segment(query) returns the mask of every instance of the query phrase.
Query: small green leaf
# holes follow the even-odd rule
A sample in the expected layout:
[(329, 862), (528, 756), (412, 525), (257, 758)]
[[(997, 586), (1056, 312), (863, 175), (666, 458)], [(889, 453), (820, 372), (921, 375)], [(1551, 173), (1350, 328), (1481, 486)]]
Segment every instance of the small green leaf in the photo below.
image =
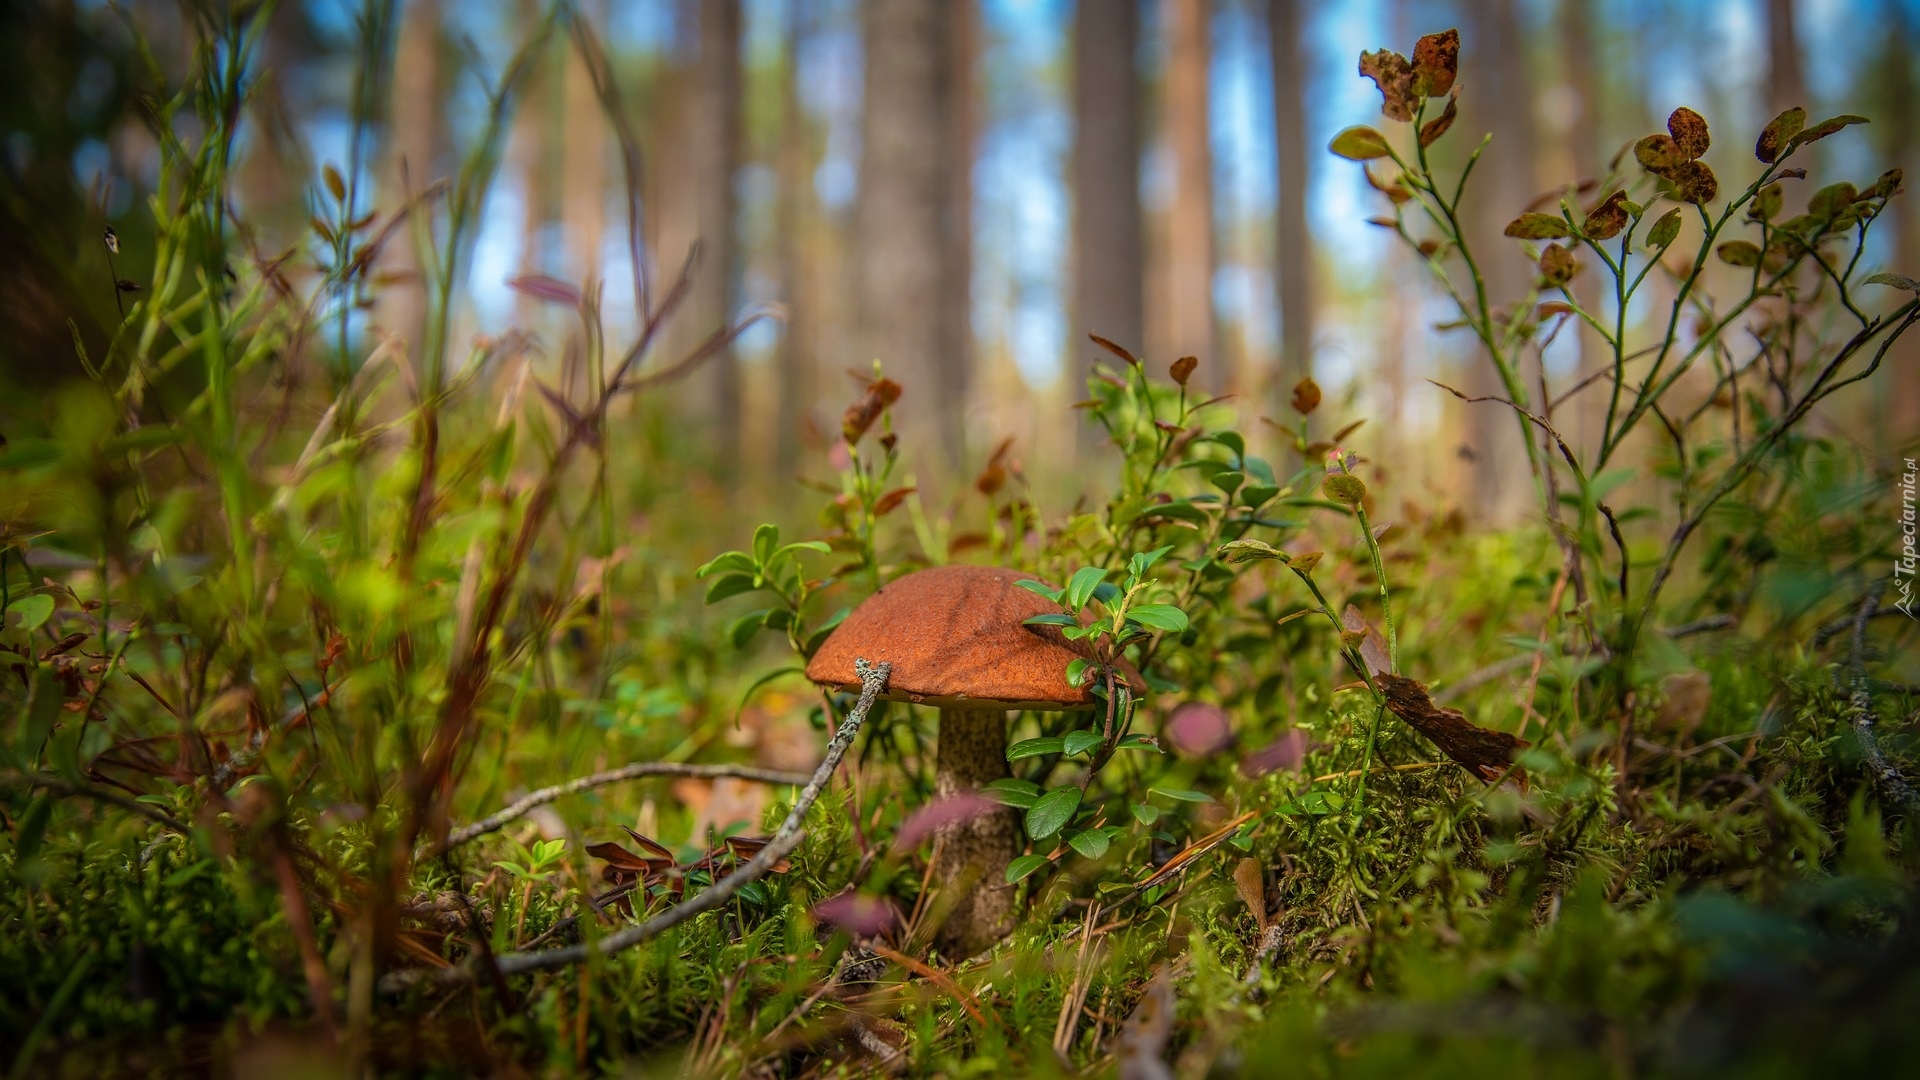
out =
[(1024, 620), (1022, 624), (1033, 626), (1043, 625), (1066, 626), (1075, 626), (1079, 625), (1077, 621), (1073, 616), (1062, 613), (1047, 613), (1030, 617)]
[(1009, 761), (1047, 754), (1056, 754), (1065, 752), (1065, 742), (1062, 737), (1052, 736), (1045, 736), (1017, 742), (1008, 748), (1006, 756)]
[(1026, 828), (1030, 837), (1036, 840), (1044, 839), (1060, 831), (1079, 808), (1082, 792), (1078, 787), (1070, 785), (1047, 791), (1026, 813)]
[(1230, 496), (1244, 483), (1245, 477), (1243, 473), (1231, 470), (1221, 470), (1209, 478), (1212, 484)]
[(1264, 559), (1285, 562), (1289, 561), (1289, 556), (1261, 540), (1235, 540), (1217, 548), (1216, 554), (1226, 562), (1232, 564)]
[(704, 564), (696, 572), (697, 576), (706, 577), (716, 573), (740, 573), (753, 574), (757, 568), (752, 558), (744, 552), (736, 551), (727, 551)]
[(1682, 223), (1682, 212), (1675, 208), (1659, 218), (1648, 232), (1647, 241), (1649, 249), (1664, 249), (1676, 239)]
[(17, 617), (19, 627), (28, 631), (35, 630), (45, 623), (51, 615), (55, 606), (55, 597), (49, 593), (34, 593), (15, 600), (7, 607), (7, 613)]
[(1116, 749), (1135, 749), (1150, 750), (1156, 753), (1162, 752), (1157, 740), (1152, 736), (1140, 733), (1133, 733), (1122, 737), (1116, 745)]
[(14, 865), (37, 856), (51, 815), (52, 799), (51, 793), (42, 793), (31, 802), (25, 812), (17, 821), (17, 833), (14, 846)]
[(1045, 855), (1025, 855), (1012, 860), (1005, 871), (1005, 881), (1009, 884), (1018, 882), (1049, 864), (1050, 860)]
[(1336, 155), (1351, 160), (1364, 161), (1389, 156), (1390, 150), (1384, 136), (1376, 130), (1367, 126), (1354, 126), (1342, 130), (1329, 142), (1329, 150)]
[(1149, 552), (1137, 553), (1130, 559), (1129, 570), (1132, 575), (1137, 578), (1142, 576), (1156, 563), (1167, 554), (1173, 550), (1173, 545), (1167, 545)]
[(831, 548), (826, 542), (815, 540), (793, 542), (783, 546), (775, 553), (775, 557), (807, 551), (826, 554), (831, 552)]
[(709, 588), (705, 599), (706, 603), (711, 604), (752, 591), (757, 587), (751, 575), (741, 574), (730, 574), (716, 580)]
[(1030, 808), (1039, 797), (1042, 789), (1038, 785), (1026, 780), (1008, 777), (995, 780), (983, 786), (981, 790), (996, 798), (1004, 804), (1022, 809)]
[(1092, 829), (1075, 832), (1066, 839), (1072, 848), (1083, 856), (1090, 859), (1099, 859), (1109, 850), (1110, 840), (1103, 830)]
[(1322, 489), (1328, 498), (1349, 507), (1358, 506), (1366, 496), (1367, 490), (1365, 483), (1357, 477), (1342, 473), (1329, 473), (1323, 480)]
[(1098, 746), (1103, 741), (1100, 733), (1083, 729), (1071, 732), (1064, 737), (1063, 742), (1064, 752), (1069, 755), (1078, 755), (1083, 754)]
[(753, 558), (758, 566), (765, 567), (771, 560), (779, 544), (779, 527), (769, 523), (758, 526), (755, 531), (753, 543)]
[(1205, 793), (1190, 790), (1163, 788), (1157, 787), (1150, 789), (1150, 794), (1159, 795), (1173, 800), (1198, 803), (1213, 802), (1213, 798)]
[(723, 632), (736, 649), (745, 648), (755, 635), (766, 623), (773, 609), (760, 609), (742, 615), (729, 623)]
[(1144, 803), (1134, 803), (1129, 806), (1133, 817), (1142, 825), (1151, 826), (1157, 821), (1162, 812), (1158, 807)]
[(1172, 632), (1181, 632), (1186, 630), (1189, 625), (1188, 616), (1177, 607), (1166, 604), (1147, 604), (1128, 608), (1127, 617), (1151, 629)]
[(1066, 591), (1066, 606), (1073, 611), (1078, 611), (1083, 608), (1091, 597), (1096, 586), (1104, 579), (1106, 571), (1099, 567), (1084, 567), (1073, 574)]
[(1239, 494), (1239, 501), (1245, 506), (1251, 509), (1257, 509), (1279, 494), (1281, 489), (1276, 486), (1264, 484), (1255, 484), (1243, 488)]
[(1066, 678), (1069, 685), (1077, 688), (1084, 684), (1088, 676), (1088, 669), (1092, 666), (1092, 662), (1084, 658), (1077, 658), (1069, 662), (1066, 671)]
[(1054, 589), (1036, 580), (1021, 580), (1014, 583), (1019, 587), (1044, 597), (1057, 603), (1061, 600), (1063, 590)]

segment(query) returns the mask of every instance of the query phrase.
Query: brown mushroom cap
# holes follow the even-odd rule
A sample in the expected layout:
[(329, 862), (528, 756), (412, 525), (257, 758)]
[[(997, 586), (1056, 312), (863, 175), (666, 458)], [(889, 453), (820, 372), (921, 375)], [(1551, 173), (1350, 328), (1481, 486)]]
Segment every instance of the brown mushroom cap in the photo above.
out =
[[(806, 668), (807, 677), (817, 683), (855, 690), (859, 685), (853, 659), (892, 663), (885, 697), (940, 707), (995, 706), (1010, 709), (1065, 710), (1091, 708), (1098, 702), (1086, 687), (1070, 687), (1065, 678), (1070, 660), (1092, 657), (1084, 643), (1067, 641), (1056, 628), (1024, 626), (1027, 617), (1061, 611), (1056, 604), (1015, 584), (1035, 575), (1004, 568), (951, 565), (917, 571), (890, 582), (856, 608), (826, 640)], [(1138, 684), (1137, 676), (1128, 670), (1128, 683)]]

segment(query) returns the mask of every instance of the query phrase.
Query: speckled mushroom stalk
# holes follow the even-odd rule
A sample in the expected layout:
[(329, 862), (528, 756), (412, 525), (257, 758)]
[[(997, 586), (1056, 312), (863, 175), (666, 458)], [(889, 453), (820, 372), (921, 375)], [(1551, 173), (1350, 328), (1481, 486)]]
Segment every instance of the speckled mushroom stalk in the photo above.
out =
[[(817, 683), (849, 688), (855, 685), (852, 665), (855, 655), (892, 663), (887, 698), (939, 708), (936, 742), (936, 785), (941, 797), (976, 789), (1010, 774), (1006, 755), (1009, 710), (1085, 710), (1097, 704), (1087, 690), (1066, 684), (1067, 663), (1087, 653), (1049, 628), (1023, 625), (1028, 617), (1058, 610), (1049, 601), (1015, 584), (1031, 575), (998, 567), (946, 566), (919, 571), (891, 582), (853, 611), (819, 649), (806, 672)], [(1004, 883), (1004, 870), (1022, 847), (1021, 819), (1012, 808), (1002, 807), (941, 829), (933, 880), (938, 888), (959, 891), (934, 941), (944, 956), (957, 960), (975, 955), (1003, 938), (1013, 928), (1015, 888)]]

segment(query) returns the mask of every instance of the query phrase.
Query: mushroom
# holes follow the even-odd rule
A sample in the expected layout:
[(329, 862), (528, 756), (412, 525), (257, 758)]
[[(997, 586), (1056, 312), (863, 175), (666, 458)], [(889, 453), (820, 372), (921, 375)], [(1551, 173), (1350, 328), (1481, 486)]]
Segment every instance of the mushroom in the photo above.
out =
[[(1084, 687), (1069, 686), (1065, 674), (1070, 660), (1091, 656), (1081, 643), (1067, 641), (1054, 627), (1024, 625), (1026, 618), (1059, 611), (1049, 600), (1016, 585), (1034, 576), (1010, 569), (974, 566), (942, 566), (914, 572), (889, 583), (857, 607), (825, 641), (806, 668), (809, 680), (849, 690), (859, 686), (853, 665), (856, 655), (893, 664), (884, 697), (939, 709), (936, 743), (937, 793), (944, 798), (1010, 776), (1006, 755), (1008, 710), (1090, 710), (1102, 704)], [(941, 883), (974, 882), (958, 899), (935, 940), (943, 954), (958, 960), (976, 955), (1008, 934), (1013, 922), (1013, 888), (1004, 883), (1004, 871), (1021, 847), (1021, 822), (1012, 807), (1005, 807), (942, 827), (934, 874)]]

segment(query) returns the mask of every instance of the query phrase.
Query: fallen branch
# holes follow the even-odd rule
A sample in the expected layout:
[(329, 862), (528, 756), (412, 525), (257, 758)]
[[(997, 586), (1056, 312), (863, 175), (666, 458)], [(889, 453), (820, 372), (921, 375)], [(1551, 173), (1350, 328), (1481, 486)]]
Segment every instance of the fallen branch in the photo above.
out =
[(1920, 796), (1882, 751), (1874, 729), (1878, 719), (1873, 709), (1871, 687), (1865, 668), (1866, 628), (1877, 609), (1879, 598), (1885, 586), (1884, 579), (1871, 586), (1852, 619), (1848, 664), (1852, 687), (1850, 699), (1853, 713), (1852, 725), (1864, 761), (1881, 796), (1902, 814), (1910, 818), (1920, 813)]
[(165, 812), (127, 796), (45, 774), (14, 771), (0, 776), (0, 785), (14, 785), (40, 788), (62, 795), (83, 797), (120, 807), (145, 817), (173, 832), (183, 835), (191, 835), (188, 826)]
[[(723, 906), (739, 889), (763, 876), (797, 847), (805, 835), (801, 825), (857, 734), (890, 673), (890, 663), (871, 665), (859, 658), (855, 666), (864, 686), (859, 699), (830, 741), (825, 756), (797, 798), (789, 814), (764, 847), (743, 866), (682, 903), (644, 921), (593, 942), (547, 950), (508, 952), (494, 958), (493, 970), (501, 976), (553, 969), (582, 962), (594, 955), (609, 955), (646, 942), (700, 914)], [(472, 982), (480, 973), (475, 957), (446, 969), (409, 969), (388, 973), (378, 984), (382, 993), (394, 994), (419, 985), (450, 987)]]
[(450, 849), (502, 828), (539, 807), (567, 796), (618, 782), (650, 776), (669, 776), (706, 779), (735, 778), (777, 785), (802, 786), (810, 778), (805, 774), (738, 765), (706, 765), (660, 762), (634, 764), (582, 777), (532, 792), (492, 815), (452, 832), (446, 843)]

